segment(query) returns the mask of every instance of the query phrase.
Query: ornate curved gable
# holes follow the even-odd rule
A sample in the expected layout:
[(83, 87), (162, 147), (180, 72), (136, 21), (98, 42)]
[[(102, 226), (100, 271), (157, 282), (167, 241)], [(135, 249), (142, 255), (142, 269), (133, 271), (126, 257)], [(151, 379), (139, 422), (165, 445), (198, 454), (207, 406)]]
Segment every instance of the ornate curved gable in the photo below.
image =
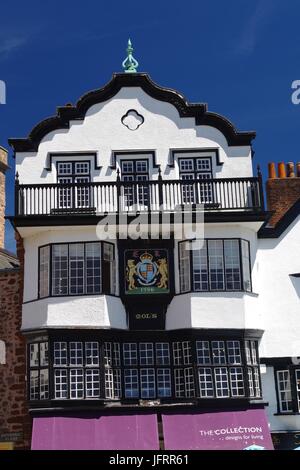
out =
[(218, 129), (227, 139), (228, 145), (235, 146), (251, 145), (251, 141), (255, 138), (255, 132), (239, 132), (229, 120), (222, 116), (216, 113), (208, 112), (206, 104), (188, 103), (183, 96), (176, 91), (161, 87), (153, 82), (150, 78), (148, 74), (142, 73), (127, 74), (127, 73), (114, 74), (110, 82), (102, 88), (88, 92), (80, 98), (76, 105), (68, 105), (57, 108), (57, 114), (42, 121), (34, 127), (27, 138), (12, 138), (8, 140), (15, 152), (30, 151), (37, 151), (39, 144), (45, 135), (57, 129), (69, 128), (70, 120), (82, 120), (90, 107), (98, 103), (104, 102), (113, 97), (124, 87), (140, 87), (150, 96), (160, 101), (168, 102), (175, 106), (181, 117), (194, 117), (196, 125), (207, 125)]

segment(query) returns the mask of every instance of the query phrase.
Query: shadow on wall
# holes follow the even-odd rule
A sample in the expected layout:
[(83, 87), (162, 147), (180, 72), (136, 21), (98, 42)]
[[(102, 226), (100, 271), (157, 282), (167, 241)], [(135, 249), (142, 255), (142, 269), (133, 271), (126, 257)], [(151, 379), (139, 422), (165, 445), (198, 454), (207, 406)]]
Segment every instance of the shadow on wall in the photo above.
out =
[(297, 293), (298, 297), (299, 299), (300, 297), (300, 277), (295, 277), (291, 275), (290, 274), (290, 278), (296, 293)]

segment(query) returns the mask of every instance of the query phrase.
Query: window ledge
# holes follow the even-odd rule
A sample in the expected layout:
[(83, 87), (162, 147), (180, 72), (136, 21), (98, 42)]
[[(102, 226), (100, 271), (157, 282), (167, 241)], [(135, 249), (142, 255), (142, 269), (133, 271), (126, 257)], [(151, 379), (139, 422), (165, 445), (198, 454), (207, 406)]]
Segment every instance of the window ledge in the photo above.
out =
[(289, 416), (300, 415), (300, 412), (278, 412), (280, 413), (275, 413), (272, 415), (277, 416)]

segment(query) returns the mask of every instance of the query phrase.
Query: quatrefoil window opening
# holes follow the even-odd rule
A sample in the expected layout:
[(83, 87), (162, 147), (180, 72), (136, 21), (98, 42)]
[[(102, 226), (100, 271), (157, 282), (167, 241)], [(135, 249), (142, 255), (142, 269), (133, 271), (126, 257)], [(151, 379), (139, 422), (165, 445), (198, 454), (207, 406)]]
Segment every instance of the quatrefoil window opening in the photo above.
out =
[(135, 110), (131, 109), (127, 111), (127, 112), (122, 118), (121, 120), (122, 124), (128, 128), (128, 129), (133, 131), (138, 129), (144, 122), (144, 117)]

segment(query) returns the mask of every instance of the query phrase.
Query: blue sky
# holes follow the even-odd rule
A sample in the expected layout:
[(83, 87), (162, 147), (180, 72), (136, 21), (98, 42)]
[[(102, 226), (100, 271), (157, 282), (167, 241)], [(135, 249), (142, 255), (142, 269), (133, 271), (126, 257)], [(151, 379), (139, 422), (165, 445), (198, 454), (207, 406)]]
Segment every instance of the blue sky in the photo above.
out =
[[(260, 163), (266, 176), (267, 161), (300, 161), (300, 106), (293, 105), (291, 99), (291, 83), (300, 78), (300, 0), (254, 0), (250, 2), (245, 0), (170, 0), (145, 2), (136, 0), (107, 2), (99, 0), (73, 1), (16, 1), (2, 3), (0, 9), (1, 24), (0, 35), (0, 79), (7, 83), (7, 103), (0, 106), (0, 145), (7, 147), (8, 137), (25, 137), (37, 122), (55, 113), (56, 106), (75, 101), (85, 92), (103, 86), (114, 72), (122, 71), (121, 63), (124, 58), (127, 39), (131, 37), (135, 49), (134, 54), (140, 63), (139, 71), (149, 73), (158, 84), (176, 89), (192, 102), (207, 102), (210, 110), (225, 115), (241, 130), (257, 130), (257, 137), (254, 142), (255, 157), (254, 164)], [(13, 185), (14, 163), (10, 150), (10, 164), (12, 169), (8, 172), (7, 197), (7, 214), (13, 214)], [(6, 249), (14, 250), (14, 231), (7, 226)]]

